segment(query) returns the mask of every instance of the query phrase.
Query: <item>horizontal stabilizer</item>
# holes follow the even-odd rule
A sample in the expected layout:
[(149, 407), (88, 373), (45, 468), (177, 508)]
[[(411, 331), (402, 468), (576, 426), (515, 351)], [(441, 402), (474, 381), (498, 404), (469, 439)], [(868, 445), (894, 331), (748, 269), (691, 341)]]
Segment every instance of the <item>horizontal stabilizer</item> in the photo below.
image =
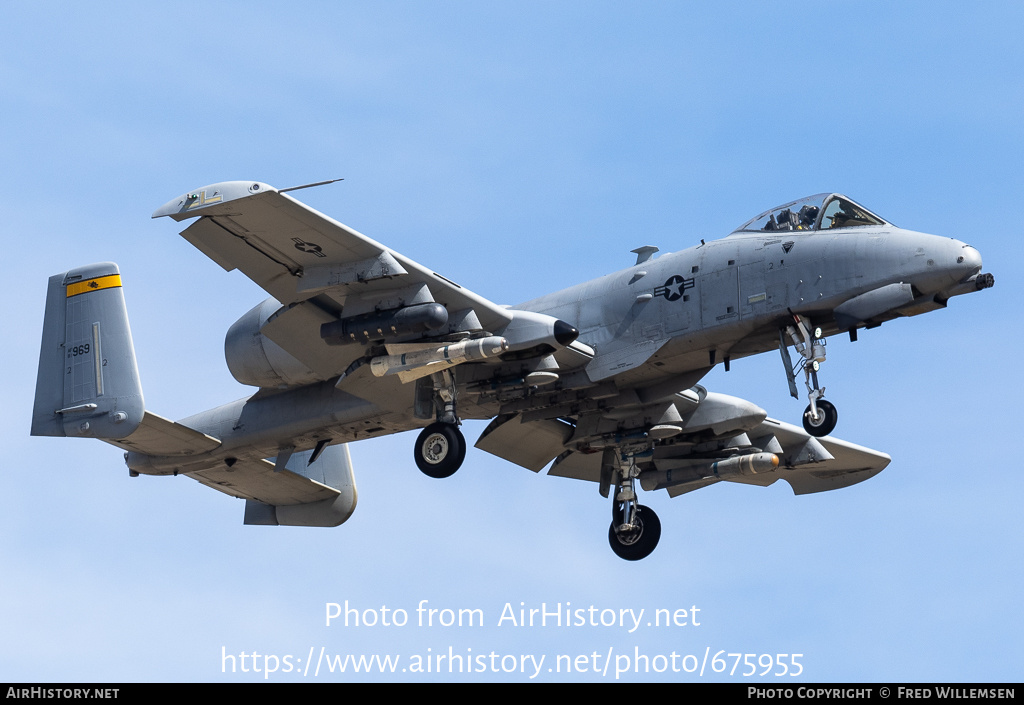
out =
[(143, 421), (133, 433), (123, 439), (103, 439), (110, 443), (125, 450), (151, 455), (166, 456), (189, 455), (211, 451), (222, 443), (217, 439), (183, 425), (164, 418), (150, 412), (145, 412)]
[[(337, 526), (347, 520), (356, 506), (357, 495), (351, 461), (346, 444), (339, 445), (296, 452), (282, 451), (281, 458), (284, 468), (272, 460), (244, 458), (197, 458), (189, 465), (187, 460), (173, 475), (184, 475), (222, 493), (246, 500), (245, 524), (308, 526)], [(139, 472), (146, 472), (144, 463), (148, 456), (132, 454), (128, 456), (129, 467)], [(137, 460), (143, 464), (132, 467)], [(173, 474), (165, 471), (157, 474)]]

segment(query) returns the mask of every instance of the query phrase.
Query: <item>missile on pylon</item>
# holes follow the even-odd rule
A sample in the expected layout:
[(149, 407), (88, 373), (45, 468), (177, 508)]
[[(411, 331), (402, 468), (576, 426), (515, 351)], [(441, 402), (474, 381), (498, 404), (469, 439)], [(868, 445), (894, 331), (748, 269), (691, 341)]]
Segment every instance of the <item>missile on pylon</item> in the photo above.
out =
[(641, 472), (639, 479), (644, 490), (662, 489), (712, 478), (725, 480), (738, 476), (775, 472), (779, 465), (779, 458), (776, 454), (763, 452), (736, 456), (716, 461), (691, 461), (681, 467)]
[(370, 362), (371, 371), (377, 378), (396, 373), (404, 383), (465, 362), (493, 357), (505, 352), (509, 347), (506, 339), (500, 336), (489, 336), (484, 338), (442, 345), (432, 344), (425, 348), (423, 343), (404, 345), (388, 345), (388, 351), (392, 354), (375, 357)]

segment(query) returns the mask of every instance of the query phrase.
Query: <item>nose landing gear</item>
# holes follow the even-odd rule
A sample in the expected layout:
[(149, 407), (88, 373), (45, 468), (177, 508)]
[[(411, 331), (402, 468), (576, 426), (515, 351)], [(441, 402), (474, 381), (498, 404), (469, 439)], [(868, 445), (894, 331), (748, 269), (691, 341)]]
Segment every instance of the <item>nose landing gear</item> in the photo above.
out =
[[(805, 382), (808, 392), (809, 404), (803, 415), (803, 426), (807, 433), (816, 437), (828, 436), (835, 428), (838, 420), (838, 413), (834, 405), (824, 400), (825, 388), (819, 385), (817, 374), (820, 364), (826, 360), (825, 349), (826, 342), (820, 328), (811, 329), (806, 319), (794, 313), (793, 324), (779, 330), (780, 350), (784, 362), (791, 395), (798, 399), (795, 377), (796, 367), (802, 367), (805, 375)], [(787, 333), (802, 359), (797, 366), (793, 365), (785, 338)]]

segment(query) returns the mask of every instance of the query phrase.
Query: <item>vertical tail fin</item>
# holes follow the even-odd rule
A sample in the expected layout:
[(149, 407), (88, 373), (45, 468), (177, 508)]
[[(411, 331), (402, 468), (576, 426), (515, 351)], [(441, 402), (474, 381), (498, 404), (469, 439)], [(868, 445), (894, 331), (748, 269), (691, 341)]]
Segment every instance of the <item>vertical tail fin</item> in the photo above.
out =
[(118, 267), (113, 263), (99, 263), (74, 269), (49, 278), (31, 433), (40, 436), (67, 436), (118, 439), (126, 437), (139, 427), (144, 415), (144, 404)]

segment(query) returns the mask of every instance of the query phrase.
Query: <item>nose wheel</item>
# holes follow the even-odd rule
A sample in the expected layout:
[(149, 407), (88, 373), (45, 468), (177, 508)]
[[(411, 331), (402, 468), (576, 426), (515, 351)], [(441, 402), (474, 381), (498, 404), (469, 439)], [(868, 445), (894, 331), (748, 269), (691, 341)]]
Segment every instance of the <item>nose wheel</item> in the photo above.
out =
[(822, 437), (828, 435), (835, 429), (838, 419), (838, 413), (834, 405), (823, 399), (817, 399), (816, 410), (809, 404), (803, 415), (803, 426), (807, 433), (816, 437)]

